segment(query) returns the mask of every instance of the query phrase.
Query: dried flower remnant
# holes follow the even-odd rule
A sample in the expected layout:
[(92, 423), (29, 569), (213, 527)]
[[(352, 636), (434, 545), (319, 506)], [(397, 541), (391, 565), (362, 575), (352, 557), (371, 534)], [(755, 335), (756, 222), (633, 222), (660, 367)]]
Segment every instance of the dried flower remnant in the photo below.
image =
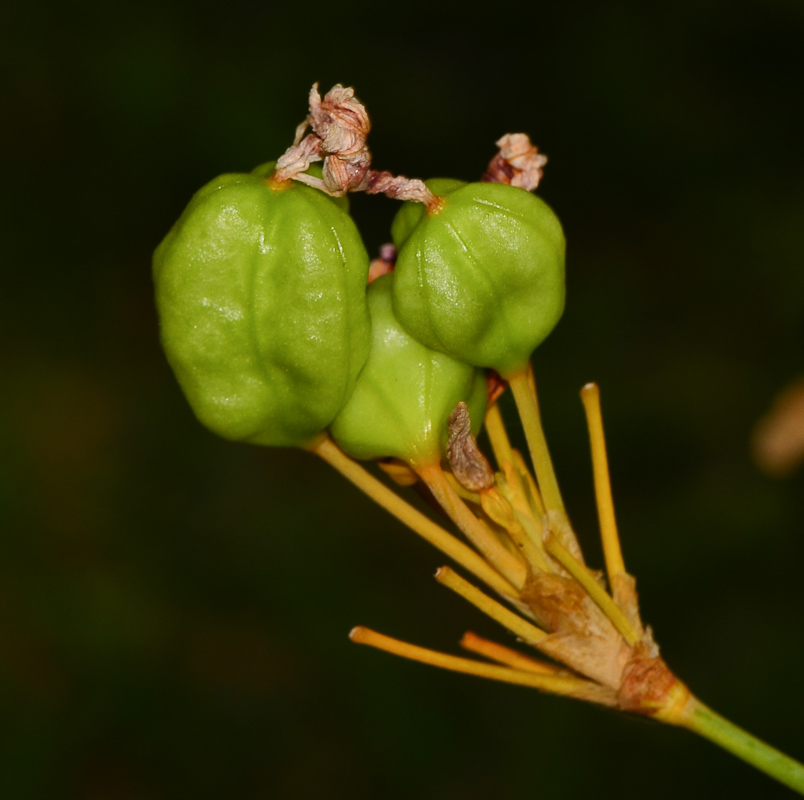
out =
[[(467, 632), (460, 646), (486, 660), (456, 657), (402, 642), (359, 626), (351, 632), (352, 640), (439, 667), (534, 688), (652, 718), (693, 730), (804, 795), (804, 766), (743, 732), (701, 704), (663, 662), (650, 629), (642, 625), (634, 578), (626, 572), (614, 515), (598, 389), (591, 383), (581, 391), (590, 436), (595, 490), (606, 574), (588, 569), (563, 503), (541, 423), (530, 355), (555, 324), (563, 306), (563, 234), (558, 220), (540, 199), (509, 188), (536, 189), (547, 160), (523, 133), (504, 135), (481, 183), (469, 184), (446, 177), (425, 182), (371, 169), (371, 155), (366, 144), (371, 121), (352, 89), (337, 84), (322, 98), (315, 83), (309, 93), (309, 114), (296, 131), (293, 144), (272, 167), (270, 161), (247, 176), (223, 176), (253, 185), (271, 200), (311, 196), (324, 216), (347, 211), (346, 201), (332, 201), (291, 182), (297, 180), (336, 198), (357, 190), (410, 202), (398, 214), (391, 232), (397, 245), (384, 245), (369, 269), (366, 255), (356, 259), (361, 273), (351, 312), (393, 288), (393, 315), (397, 315), (416, 292), (402, 286), (406, 263), (420, 270), (432, 258), (449, 266), (442, 284), (417, 287), (420, 294), (447, 288), (448, 304), (425, 319), (429, 326), (446, 310), (465, 310), (438, 331), (432, 351), (449, 353), (460, 380), (434, 403), (433, 370), (425, 370), (422, 384), (418, 356), (404, 369), (396, 358), (372, 386), (393, 390), (389, 400), (407, 399), (389, 421), (363, 412), (344, 422), (344, 404), (325, 430), (318, 426), (301, 439), (253, 442), (298, 445), (327, 461), (346, 478), (489, 589), (488, 594), (447, 566), (438, 570), (436, 580), (547, 657), (549, 662)], [(514, 317), (523, 293), (533, 291), (540, 314), (525, 313), (499, 342), (474, 342), (481, 350), (452, 353), (440, 337), (452, 337), (457, 329), (468, 343), (483, 326), (466, 311), (473, 303), (455, 303), (452, 293), (472, 281), (471, 272), (450, 271), (463, 255), (452, 246), (457, 222), (464, 234), (490, 259), (489, 278), (494, 286), (511, 254), (501, 259), (501, 251), (531, 242), (514, 295)], [(785, 470), (804, 454), (804, 383), (787, 392), (757, 429), (757, 450), (770, 469)], [(422, 513), (347, 454), (378, 459), (378, 467), (398, 486), (415, 488), (450, 519), (466, 538), (466, 543)], [(522, 455), (511, 446), (496, 399), (510, 385), (533, 465), (533, 475)], [(426, 350), (430, 332), (400, 318), (397, 332)], [(496, 465), (495, 473), (476, 442), (474, 421), (483, 418)], [(508, 231), (497, 249), (487, 246), (490, 215)], [(410, 432), (398, 424), (413, 408), (422, 414)], [(528, 274), (528, 266), (543, 257), (551, 270)], [(507, 223), (524, 215), (531, 223), (527, 230)], [(226, 258), (244, 243), (235, 241), (220, 249)], [(488, 295), (481, 294), (474, 307), (489, 307)], [(350, 405), (355, 390), (337, 396)], [(426, 248), (410, 241), (429, 235)], [(535, 318), (541, 321), (537, 334), (528, 331)], [(304, 351), (311, 339), (305, 335), (297, 344)], [(501, 305), (496, 316), (512, 321)], [(307, 169), (322, 161), (321, 173)], [(486, 352), (485, 343), (503, 348)]]
[(354, 89), (337, 84), (322, 99), (318, 91), (318, 84), (314, 84), (310, 92), (309, 100), (310, 110), (308, 121), (315, 135), (321, 139), (322, 150), (345, 159), (359, 158), (364, 154), (366, 138), (370, 130), (370, 121), (364, 105), (354, 97)]
[(543, 176), (543, 168), (547, 162), (547, 157), (539, 152), (537, 147), (532, 144), (527, 134), (517, 133), (515, 134), (506, 134), (496, 142), (499, 151), (490, 162), (486, 172), (483, 177), (483, 181), (504, 183), (531, 191), (537, 188)]
[(393, 271), (395, 265), (397, 254), (397, 249), (393, 243), (385, 243), (379, 247), (379, 256), (371, 261), (369, 266), (368, 281), (369, 284), (380, 277)]
[(487, 460), (478, 447), (475, 439), (471, 432), (471, 421), (467, 404), (460, 401), (448, 418), (449, 437), (446, 448), (447, 457), (454, 476), (463, 487), (470, 491), (477, 492), (491, 488), (494, 484), (494, 476)]
[(370, 194), (384, 194), (389, 198), (420, 203), (424, 204), (430, 213), (436, 212), (441, 206), (442, 201), (428, 188), (424, 182), (418, 179), (410, 179), (403, 176), (397, 176), (387, 171), (374, 171), (370, 174), (366, 188), (366, 192)]
[[(348, 192), (365, 191), (370, 194), (384, 194), (390, 198), (423, 203), (431, 213), (440, 208), (441, 200), (434, 195), (421, 180), (397, 176), (390, 172), (371, 170), (371, 154), (366, 143), (370, 127), (370, 121), (364, 105), (355, 97), (353, 88), (337, 84), (321, 99), (317, 82), (311, 89), (309, 96), (309, 115), (297, 128), (294, 143), (278, 160), (273, 180), (278, 184), (291, 179), (303, 182), (332, 196), (341, 196)], [(321, 179), (305, 173), (311, 163), (324, 160)], [(312, 132), (304, 135), (309, 126)]]
[[(371, 161), (371, 155), (366, 144), (370, 123), (365, 107), (355, 98), (353, 89), (337, 84), (321, 99), (316, 82), (310, 91), (309, 100), (310, 111), (306, 121), (297, 128), (295, 142), (278, 161), (274, 178), (276, 182), (292, 179), (306, 183), (333, 196), (340, 196), (349, 191), (359, 191), (366, 188)], [(323, 160), (323, 173), (320, 179), (304, 174), (310, 163)], [(313, 131), (303, 137), (308, 125)]]
[(297, 129), (294, 144), (277, 160), (275, 171), (271, 179), (277, 185), (293, 179), (306, 183), (320, 189), (321, 180), (304, 174), (311, 164), (322, 161), (324, 156), (321, 154), (320, 139), (312, 135), (302, 138), (307, 123), (302, 123)]

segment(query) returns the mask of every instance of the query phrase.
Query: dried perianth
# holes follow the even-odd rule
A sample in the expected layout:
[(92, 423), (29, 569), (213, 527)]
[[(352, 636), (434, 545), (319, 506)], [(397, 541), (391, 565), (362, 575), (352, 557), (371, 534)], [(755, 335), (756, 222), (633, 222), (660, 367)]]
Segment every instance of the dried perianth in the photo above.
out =
[(318, 91), (318, 84), (314, 84), (309, 95), (310, 112), (308, 120), (314, 134), (320, 138), (323, 151), (345, 160), (359, 159), (364, 153), (367, 136), (370, 130), (370, 121), (364, 105), (354, 97), (354, 89), (337, 84), (328, 92), (322, 100)]
[(547, 157), (538, 152), (538, 148), (531, 142), (527, 134), (517, 133), (504, 135), (496, 143), (500, 150), (491, 161), (482, 180), (486, 182), (504, 183), (531, 191), (536, 189), (543, 175), (543, 168), (547, 161)]
[[(295, 143), (278, 161), (274, 179), (278, 183), (291, 179), (303, 182), (334, 196), (341, 196), (347, 192), (365, 190), (371, 163), (371, 156), (366, 143), (370, 122), (365, 107), (354, 97), (354, 89), (337, 84), (322, 99), (318, 91), (318, 84), (314, 84), (310, 92), (309, 101), (310, 112), (305, 122), (297, 128)], [(322, 179), (305, 174), (310, 164), (320, 160), (324, 161)], [(308, 125), (313, 131), (303, 137)]]
[[(297, 127), (294, 143), (280, 158), (272, 180), (276, 185), (291, 180), (302, 182), (333, 196), (341, 196), (350, 191), (365, 191), (370, 194), (384, 194), (391, 198), (422, 203), (427, 207), (428, 213), (437, 213), (442, 206), (442, 200), (432, 193), (422, 181), (394, 175), (389, 171), (371, 171), (371, 155), (366, 142), (371, 125), (366, 108), (355, 96), (353, 88), (336, 85), (321, 99), (317, 83), (312, 86), (309, 97), (309, 113), (304, 123)], [(318, 178), (305, 173), (311, 164), (323, 160), (322, 177)], [(304, 135), (309, 126), (311, 133)]]
[(277, 161), (276, 168), (271, 180), (276, 184), (281, 184), (293, 179), (302, 180), (298, 177), (304, 174), (311, 164), (322, 160), (323, 156), (321, 153), (320, 140), (313, 135), (301, 138), (307, 126), (306, 122), (298, 126), (294, 143)]
[(410, 179), (403, 176), (396, 176), (387, 171), (371, 171), (366, 188), (367, 194), (384, 194), (389, 198), (422, 203), (427, 207), (428, 213), (437, 213), (443, 205), (442, 199), (432, 193), (423, 181), (416, 179)]
[(494, 486), (494, 475), (487, 460), (478, 447), (475, 439), (471, 432), (471, 422), (467, 404), (460, 401), (451, 413), (448, 420), (449, 434), (446, 450), (448, 459), (454, 476), (463, 487), (473, 492), (479, 492)]

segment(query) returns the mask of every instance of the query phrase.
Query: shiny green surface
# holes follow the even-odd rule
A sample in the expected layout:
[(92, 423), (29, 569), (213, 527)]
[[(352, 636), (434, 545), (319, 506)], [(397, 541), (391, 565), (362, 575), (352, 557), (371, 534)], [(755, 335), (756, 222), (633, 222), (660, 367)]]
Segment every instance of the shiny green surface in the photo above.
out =
[(398, 253), (393, 299), (395, 313), (408, 331), (427, 346), (477, 366), (492, 367), (505, 377), (524, 369), (532, 352), (554, 328), (564, 308), (564, 236), (557, 218), (542, 200), (524, 190), (500, 184), (474, 183), (448, 194), (443, 210), (420, 220)]
[(354, 223), (324, 193), (298, 184), (277, 190), (255, 175), (224, 175), (201, 188), (154, 255), (153, 270), (163, 347), (190, 404), (201, 423), (226, 438), (273, 446), (303, 445), (331, 422), (348, 398), (368, 352), (369, 322), (364, 298), (368, 259)]
[[(408, 201), (403, 203), (394, 217), (391, 228), (392, 239), (396, 247), (400, 248), (407, 239), (414, 228), (425, 216), (425, 206), (421, 203)], [(449, 178), (434, 178), (424, 181), (428, 188), (439, 197), (444, 196), (466, 185), (465, 181)]]
[(476, 408), (476, 370), (441, 353), (428, 349), (407, 334), (393, 315), (391, 292), (394, 277), (393, 273), (375, 280), (369, 287), (368, 296), (372, 328), (372, 343), (368, 358), (351, 398), (331, 426), (331, 434), (342, 449), (355, 458), (397, 457), (413, 464), (427, 464), (440, 459), (447, 436), (447, 419), (457, 403), (475, 397)]

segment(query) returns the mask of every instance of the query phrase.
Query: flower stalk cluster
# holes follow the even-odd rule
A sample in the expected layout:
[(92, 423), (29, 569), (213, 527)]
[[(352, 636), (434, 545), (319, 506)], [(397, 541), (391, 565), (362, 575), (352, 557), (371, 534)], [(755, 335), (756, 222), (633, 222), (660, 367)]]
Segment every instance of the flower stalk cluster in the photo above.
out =
[[(458, 407), (453, 415), (454, 434), (448, 451), (450, 470), (446, 484), (456, 492), (441, 497), (436, 479), (429, 478), (436, 498), (459, 525), (475, 526), (478, 540), (504, 542), (505, 558), (487, 544), (491, 557), (486, 560), (498, 577), (489, 582), (487, 571), (479, 575), (473, 564), (464, 564), (500, 598), (495, 599), (444, 566), (435, 578), (497, 621), (521, 640), (550, 658), (551, 662), (523, 656), (470, 636), (473, 651), (508, 667), (502, 679), (531, 686), (648, 716), (662, 715), (688, 701), (690, 694), (663, 663), (651, 634), (640, 619), (634, 580), (625, 571), (611, 501), (597, 387), (591, 383), (582, 392), (589, 421), (596, 478), (596, 489), (611, 595), (607, 592), (601, 575), (586, 567), (579, 544), (557, 492), (547, 499), (519, 453), (511, 447), (497, 404), (486, 411), (486, 426), (495, 454), (497, 472), (493, 474), (466, 425), (466, 407)], [(542, 475), (542, 484), (557, 485), (538, 416), (533, 382), (528, 380), (526, 396), (517, 399), (532, 411), (537, 421), (531, 433), (548, 476)], [(352, 632), (353, 640), (444, 666), (448, 663), (397, 642), (391, 647), (388, 639), (361, 627)], [(496, 669), (489, 673), (484, 663), (455, 661), (452, 668), (498, 678)], [(319, 447), (316, 451), (331, 461), (331, 450)], [(469, 524), (462, 515), (471, 515), (475, 521)]]
[[(708, 738), (804, 794), (804, 767), (709, 711), (669, 669), (640, 614), (635, 580), (626, 570), (614, 513), (598, 387), (590, 383), (580, 392), (588, 425), (605, 573), (588, 567), (563, 501), (543, 429), (530, 356), (559, 320), (564, 304), (564, 235), (557, 217), (532, 191), (540, 184), (546, 159), (523, 133), (503, 135), (481, 181), (467, 184), (451, 178), (422, 181), (372, 169), (368, 146), (369, 116), (352, 89), (337, 85), (322, 98), (315, 84), (309, 94), (309, 112), (285, 154), (248, 174), (220, 176), (199, 191), (153, 257), (164, 348), (195, 413), (212, 430), (228, 438), (270, 446), (297, 446), (318, 456), (457, 565), (470, 579), (445, 565), (435, 579), (498, 623), (533, 653), (466, 633), (460, 645), (476, 659), (432, 651), (359, 626), (350, 633), (353, 641), (450, 670), (521, 685), (685, 727)], [(358, 190), (404, 201), (391, 229), (392, 240), (371, 263), (348, 211), (347, 194)], [(530, 464), (511, 444), (497, 399), (510, 387), (527, 443)], [(404, 498), (405, 487), (415, 486), (431, 495), (458, 533), (435, 522)], [(493, 458), (479, 450), (476, 435), (485, 426)], [(375, 476), (359, 462), (373, 460), (396, 487)]]
[[(607, 576), (587, 568), (558, 493), (548, 505), (538, 483), (529, 472), (520, 453), (511, 447), (498, 406), (493, 404), (486, 413), (486, 427), (498, 467), (493, 485), (476, 492), (461, 491), (461, 499), (493, 534), (506, 536), (509, 552), (518, 553), (525, 569), (503, 577), (503, 570), (482, 559), (443, 529), (432, 530), (432, 523), (409, 506), (388, 503), (387, 488), (325, 441), (315, 451), (366, 493), (487, 586), (497, 599), (445, 565), (436, 572), (436, 580), (502, 626), (522, 644), (547, 656), (547, 660), (467, 632), (460, 641), (461, 647), (485, 660), (457, 656), (413, 645), (359, 625), (350, 632), (351, 641), (436, 667), (582, 700), (694, 731), (796, 791), (804, 795), (804, 766), (724, 719), (699, 701), (662, 660), (651, 630), (640, 619), (634, 578), (626, 572), (614, 514), (598, 387), (589, 383), (581, 392), (590, 436), (596, 501)], [(525, 400), (538, 423), (530, 435), (542, 452), (531, 455), (549, 471), (547, 483), (555, 480), (539, 418), (534, 384), (530, 382), (530, 400)], [(461, 486), (454, 474), (449, 479)]]

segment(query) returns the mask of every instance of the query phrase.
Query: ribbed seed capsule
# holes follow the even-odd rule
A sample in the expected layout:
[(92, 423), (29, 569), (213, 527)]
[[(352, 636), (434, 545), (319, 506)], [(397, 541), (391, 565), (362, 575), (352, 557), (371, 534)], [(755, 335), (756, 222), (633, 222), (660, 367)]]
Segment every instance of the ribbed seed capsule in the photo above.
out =
[(473, 183), (446, 194), (442, 207), (434, 213), (424, 213), (402, 244), (398, 255), (393, 292), (393, 308), (401, 324), (421, 343), (471, 364), (495, 368), (505, 379), (525, 369), (531, 354), (557, 323), (564, 307), (564, 236), (558, 219), (542, 200), (522, 189), (503, 184)]
[[(406, 333), (392, 313), (391, 290), (394, 276), (392, 272), (375, 280), (369, 287), (368, 297), (372, 326), (372, 343), (368, 359), (349, 401), (330, 427), (331, 436), (347, 454), (360, 459), (395, 457), (417, 467), (440, 462), (447, 437), (448, 418), (457, 403), (471, 400), (473, 414), (477, 416), (479, 425), (485, 410), (485, 396), (480, 390), (480, 379), (475, 369), (448, 356), (425, 347)], [(481, 376), (484, 391), (486, 380)]]
[(358, 232), (349, 216), (327, 195), (295, 182), (277, 185), (259, 175), (231, 174), (217, 177), (198, 192), (154, 255), (153, 268), (163, 347), (190, 404), (201, 423), (226, 438), (273, 446), (304, 446), (329, 425), (348, 399), (368, 354), (370, 326), (365, 297), (368, 257)]

